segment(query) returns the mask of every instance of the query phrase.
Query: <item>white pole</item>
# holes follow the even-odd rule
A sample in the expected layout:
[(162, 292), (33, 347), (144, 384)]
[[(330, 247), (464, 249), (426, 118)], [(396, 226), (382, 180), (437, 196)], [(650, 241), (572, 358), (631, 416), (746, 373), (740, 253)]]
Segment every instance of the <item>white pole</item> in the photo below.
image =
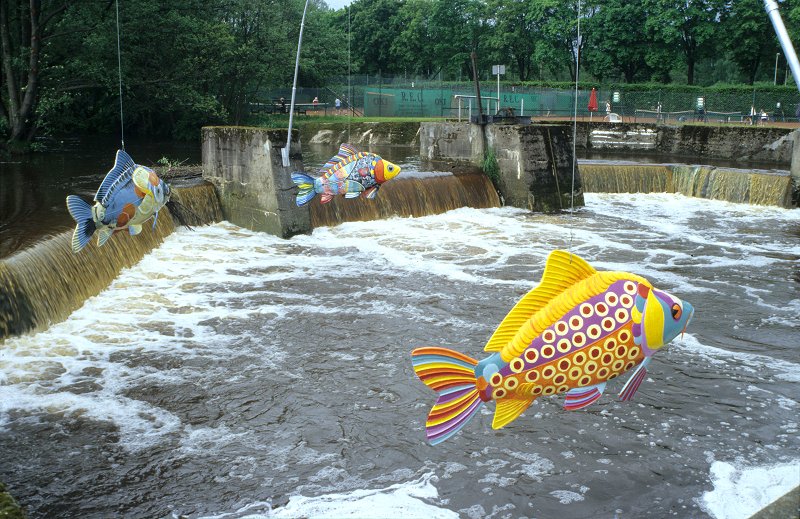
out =
[(778, 84), (777, 83), (777, 76), (778, 62), (780, 54), (781, 53), (776, 53), (775, 67), (774, 74), (774, 85)]
[(458, 97), (458, 121), (461, 122), (462, 114), (462, 98), (460, 97)]
[(296, 88), (299, 65), (299, 60), (301, 48), (304, 23), (305, 18), (308, 5), (308, 0), (306, 0), (301, 21), (295, 67), (294, 76), (290, 106), (290, 115), (286, 147), (281, 150), (282, 156), (282, 162), (284, 167), (289, 167), (289, 162), (290, 142), (291, 142), (293, 118), (296, 94)]
[(524, 116), (524, 99), (525, 98), (521, 99), (521, 104), (520, 115), (523, 116)]
[(497, 98), (496, 113), (500, 112), (499, 111), (500, 91), (500, 69), (498, 65), (497, 84)]
[(778, 11), (778, 6), (775, 0), (764, 0), (765, 9), (772, 23), (777, 36), (781, 44), (784, 54), (791, 69), (798, 90), (800, 90), (800, 63), (791, 41)]
[(469, 100), (469, 105), (468, 114), (470, 122), (471, 122), (472, 110), (472, 99)]

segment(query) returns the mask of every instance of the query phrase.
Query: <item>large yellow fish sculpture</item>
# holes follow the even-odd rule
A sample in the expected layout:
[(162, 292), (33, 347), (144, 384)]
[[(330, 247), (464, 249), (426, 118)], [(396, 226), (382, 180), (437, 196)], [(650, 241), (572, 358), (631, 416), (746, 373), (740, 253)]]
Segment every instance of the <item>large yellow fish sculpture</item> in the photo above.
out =
[(540, 396), (565, 393), (565, 410), (582, 409), (600, 398), (608, 381), (636, 367), (619, 394), (620, 400), (630, 400), (647, 374), (647, 367), (653, 354), (685, 330), (694, 313), (692, 305), (654, 287), (645, 278), (626, 272), (597, 271), (580, 257), (558, 249), (549, 255), (540, 284), (521, 299), (500, 324), (484, 348), (492, 354), (479, 362), (468, 356), (441, 347), (421, 347), (412, 352), (413, 367), (420, 379), (439, 394), (426, 420), (427, 441), (435, 445), (454, 435), (478, 412), (484, 403), (495, 400), (496, 406), (492, 427), (498, 430), (516, 419)]

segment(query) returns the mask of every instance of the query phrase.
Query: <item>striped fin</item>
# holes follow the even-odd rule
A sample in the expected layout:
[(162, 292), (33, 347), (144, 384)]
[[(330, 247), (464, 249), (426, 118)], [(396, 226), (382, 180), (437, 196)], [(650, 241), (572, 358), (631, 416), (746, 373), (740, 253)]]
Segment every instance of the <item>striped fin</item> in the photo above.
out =
[(497, 400), (497, 404), (492, 425), (492, 429), (500, 429), (520, 416), (533, 402), (533, 398), (528, 399), (511, 397), (508, 397)]
[(619, 399), (622, 401), (630, 401), (647, 375), (647, 370), (646, 366), (649, 364), (651, 357), (646, 357), (639, 365), (623, 387), (619, 394)]
[(355, 159), (361, 152), (350, 144), (346, 144), (342, 143), (338, 152), (338, 153), (322, 166), (319, 172), (324, 173), (331, 169), (334, 169)]
[(70, 214), (77, 224), (72, 237), (71, 244), (73, 252), (77, 253), (89, 243), (91, 237), (95, 231), (95, 225), (91, 207), (79, 197), (75, 195), (68, 195), (66, 199), (66, 203)]
[(443, 442), (459, 431), (479, 410), (483, 404), (478, 392), (474, 370), (477, 360), (449, 349), (434, 347), (416, 348), (412, 353), (412, 363), (416, 374), (427, 386), (437, 392), (438, 397), (428, 416), (426, 423), (427, 440), (433, 445)]
[(113, 234), (113, 230), (107, 227), (102, 227), (98, 232), (98, 246), (104, 245)]
[(364, 190), (364, 186), (358, 182), (350, 180), (345, 180), (345, 198), (349, 199), (359, 197)]
[(298, 207), (306, 204), (316, 196), (316, 192), (314, 188), (315, 179), (309, 175), (301, 172), (295, 172), (291, 174), (292, 181), (298, 186), (299, 191), (296, 197), (296, 204)]
[(586, 261), (575, 255), (563, 250), (555, 250), (548, 257), (542, 279), (538, 286), (529, 292), (517, 303), (503, 320), (485, 346), (484, 351), (501, 351), (516, 334), (522, 325), (526, 322), (538, 311), (546, 306), (551, 300), (576, 283), (593, 275), (597, 272)]
[(564, 405), (564, 409), (571, 411), (581, 409), (590, 405), (599, 399), (602, 395), (606, 386), (606, 382), (601, 382), (601, 383), (591, 386), (575, 388), (566, 393)]
[(129, 178), (135, 168), (135, 164), (132, 158), (123, 150), (118, 150), (116, 156), (114, 165), (102, 182), (94, 198), (95, 201), (99, 201), (103, 206), (108, 206), (108, 200), (115, 190), (116, 186), (124, 182)]

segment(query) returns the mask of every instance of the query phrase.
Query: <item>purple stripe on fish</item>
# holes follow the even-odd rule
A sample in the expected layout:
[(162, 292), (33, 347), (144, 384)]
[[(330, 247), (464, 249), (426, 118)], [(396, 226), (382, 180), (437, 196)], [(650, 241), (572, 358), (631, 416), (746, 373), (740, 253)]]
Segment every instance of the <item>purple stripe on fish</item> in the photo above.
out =
[(437, 400), (437, 404), (441, 403), (445, 403), (456, 399), (461, 397), (470, 392), (475, 390), (474, 384), (471, 386), (465, 386), (465, 389), (458, 389), (454, 391), (446, 393), (442, 393)]
[(484, 403), (479, 399), (476, 399), (467, 409), (459, 414), (456, 419), (446, 421), (439, 425), (425, 428), (427, 429), (427, 435), (428, 439), (434, 439), (448, 433), (455, 428), (457, 428), (464, 424), (470, 417), (471, 419), (472, 412), (476, 407)]

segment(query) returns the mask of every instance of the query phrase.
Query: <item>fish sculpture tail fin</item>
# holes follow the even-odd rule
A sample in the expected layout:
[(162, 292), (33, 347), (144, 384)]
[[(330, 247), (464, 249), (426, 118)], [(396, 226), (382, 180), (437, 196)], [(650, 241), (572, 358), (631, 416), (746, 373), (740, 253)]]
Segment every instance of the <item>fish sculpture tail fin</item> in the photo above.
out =
[(309, 175), (300, 172), (296, 172), (291, 174), (292, 181), (300, 188), (296, 198), (296, 203), (298, 207), (306, 204), (313, 199), (316, 194), (314, 187), (315, 179)]
[(412, 353), (412, 365), (419, 379), (437, 393), (438, 397), (428, 416), (426, 423), (426, 435), (430, 444), (435, 445), (444, 441), (454, 435), (479, 411), (483, 404), (480, 396), (474, 371), (478, 362), (470, 357), (448, 349), (436, 347), (416, 348)]
[(70, 214), (77, 224), (73, 234), (71, 243), (73, 252), (77, 253), (88, 244), (96, 229), (91, 206), (79, 197), (74, 195), (68, 195), (66, 201), (67, 207)]

